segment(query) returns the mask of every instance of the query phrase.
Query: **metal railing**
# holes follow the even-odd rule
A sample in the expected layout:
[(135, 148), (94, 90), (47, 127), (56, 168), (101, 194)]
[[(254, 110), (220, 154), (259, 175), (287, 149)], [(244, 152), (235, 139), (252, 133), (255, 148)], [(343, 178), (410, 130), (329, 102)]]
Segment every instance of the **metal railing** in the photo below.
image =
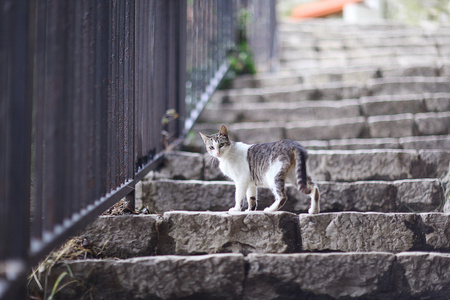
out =
[(180, 140), (191, 127), (228, 68), (227, 52), (234, 44), (234, 21), (236, 12), (242, 4), (238, 1), (179, 0), (91, 0), (69, 1), (43, 0), (0, 0), (0, 141), (0, 298), (17, 297), (17, 292), (23, 289), (24, 279), (29, 269), (60, 243), (83, 228), (98, 215), (124, 197), (134, 202), (134, 185), (161, 162), (165, 149)]

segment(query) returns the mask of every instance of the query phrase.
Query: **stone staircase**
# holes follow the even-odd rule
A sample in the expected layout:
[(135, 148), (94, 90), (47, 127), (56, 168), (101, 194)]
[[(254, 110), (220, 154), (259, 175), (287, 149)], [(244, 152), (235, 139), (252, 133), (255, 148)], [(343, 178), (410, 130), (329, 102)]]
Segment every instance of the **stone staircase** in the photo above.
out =
[[(391, 24), (364, 26), (346, 25), (333, 19), (300, 23), (281, 22), (280, 26), (281, 64), (279, 73), (237, 78), (233, 89), (216, 92), (194, 128), (195, 135), (187, 146), (197, 152), (173, 152), (167, 155), (162, 169), (148, 176), (142, 184), (141, 200), (155, 215), (102, 216), (80, 235), (86, 243), (102, 248), (103, 259), (66, 261), (54, 267), (48, 281), (55, 282), (61, 273), (70, 269), (72, 276), (66, 276), (65, 282), (76, 279), (57, 294), (64, 299), (205, 299), (450, 299), (450, 59), (450, 28), (431, 31)], [(221, 124), (227, 124), (232, 138), (249, 143), (266, 142), (287, 138), (299, 141), (309, 149), (309, 171), (321, 190), (321, 214), (308, 216), (309, 199), (288, 187), (288, 201), (281, 211), (273, 213), (261, 212), (274, 201), (271, 193), (263, 188), (258, 190), (258, 212), (227, 213), (234, 203), (234, 186), (203, 153), (203, 146), (197, 132), (213, 133), (218, 131)]]

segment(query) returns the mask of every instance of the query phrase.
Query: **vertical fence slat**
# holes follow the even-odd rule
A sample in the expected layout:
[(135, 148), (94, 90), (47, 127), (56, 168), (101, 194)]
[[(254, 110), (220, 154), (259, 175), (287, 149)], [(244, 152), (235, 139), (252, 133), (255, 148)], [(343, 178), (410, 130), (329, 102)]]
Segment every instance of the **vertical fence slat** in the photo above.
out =
[(0, 161), (1, 171), (0, 195), (2, 204), (0, 237), (2, 246), (0, 246), (0, 261), (7, 259), (25, 259), (28, 252), (30, 225), (30, 212), (29, 201), (30, 197), (31, 159), (31, 89), (32, 85), (29, 75), (32, 70), (29, 65), (28, 40), (21, 37), (28, 35), (28, 1), (7, 1), (2, 3), (3, 7), (0, 15), (3, 21), (1, 32), (0, 62), (4, 73), (1, 78), (6, 86), (2, 86), (1, 107), (1, 116), (5, 126), (0, 129), (2, 141), (2, 147)]
[[(0, 139), (7, 146), (0, 149), (0, 195), (4, 200), (0, 200), (0, 262), (19, 257), (24, 265), (33, 265), (52, 249), (123, 197), (133, 200), (132, 188), (139, 179), (159, 161), (166, 146), (185, 134), (217, 86), (227, 67), (226, 53), (233, 44), (233, 17), (239, 1), (175, 0), (91, 0), (69, 1), (47, 0), (0, 0), (0, 62), (4, 67), (0, 73), (1, 100), (0, 105)], [(181, 118), (162, 125), (167, 109), (174, 109)], [(163, 130), (167, 131), (163, 140)]]

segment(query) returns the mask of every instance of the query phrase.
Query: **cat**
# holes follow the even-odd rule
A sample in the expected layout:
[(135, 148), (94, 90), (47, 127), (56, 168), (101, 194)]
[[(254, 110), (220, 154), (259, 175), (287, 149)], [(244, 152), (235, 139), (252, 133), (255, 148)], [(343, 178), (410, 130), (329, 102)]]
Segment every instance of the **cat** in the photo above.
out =
[(219, 160), (219, 167), (222, 173), (234, 181), (236, 187), (235, 196), (235, 206), (229, 209), (230, 212), (241, 211), (243, 207), (243, 199), (247, 198), (248, 207), (246, 211), (256, 210), (257, 206), (256, 192), (258, 187), (269, 187), (275, 197), (274, 203), (263, 210), (267, 212), (277, 211), (284, 205), (287, 199), (285, 188), (286, 179), (298, 189), (311, 197), (311, 204), (308, 214), (318, 214), (320, 210), (320, 193), (318, 188), (311, 180), (306, 171), (307, 152), (300, 143), (286, 139), (276, 142), (250, 145), (240, 142), (230, 141), (227, 126), (223, 125), (218, 133), (211, 135), (206, 135), (199, 132), (204, 142), (207, 152), (213, 157)]

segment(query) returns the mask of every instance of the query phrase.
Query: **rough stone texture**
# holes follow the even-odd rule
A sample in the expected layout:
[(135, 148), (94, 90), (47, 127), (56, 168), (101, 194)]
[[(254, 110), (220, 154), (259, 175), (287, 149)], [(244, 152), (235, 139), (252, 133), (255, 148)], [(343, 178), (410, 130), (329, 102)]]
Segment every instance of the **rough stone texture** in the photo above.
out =
[(449, 170), (447, 174), (441, 181), (443, 189), (444, 197), (444, 202), (445, 202), (443, 210), (446, 213), (450, 213), (450, 164), (449, 166)]
[(165, 155), (164, 162), (159, 172), (156, 172), (155, 175), (158, 178), (162, 178), (183, 179), (181, 180), (190, 179), (195, 179), (199, 180), (203, 179), (203, 172), (204, 166), (203, 159), (203, 155), (195, 153), (176, 151), (170, 152)]
[(398, 115), (388, 115), (369, 117), (367, 121), (369, 130), (370, 137), (375, 138), (403, 137), (408, 136), (414, 136), (414, 115), (410, 114), (400, 114)]
[(225, 181), (218, 182), (214, 181), (196, 181), (190, 180), (186, 181), (164, 180), (148, 181), (143, 186), (143, 203), (152, 211), (161, 213), (166, 211), (175, 210), (202, 211), (208, 210), (217, 211), (226, 211), (234, 205), (234, 200), (235, 188), (234, 183)]
[(403, 272), (407, 287), (408, 293), (404, 294), (422, 299), (448, 299), (450, 291), (450, 254), (432, 253), (421, 253), (403, 253), (397, 254), (397, 263), (403, 268)]
[(433, 250), (450, 251), (450, 214), (442, 213), (429, 213), (425, 214), (420, 214), (421, 219), (423, 223), (424, 229), (425, 239), (426, 245), (432, 248)]
[(303, 86), (303, 85), (273, 89), (266, 89), (261, 95), (265, 102), (289, 102), (309, 100), (331, 100), (354, 99), (368, 94), (366, 88), (360, 85), (344, 84), (339, 82), (337, 83), (328, 83), (317, 86)]
[(444, 197), (440, 183), (438, 179), (414, 179), (412, 180), (405, 180), (395, 181), (392, 183), (397, 193), (396, 202), (397, 207), (396, 211), (413, 212), (433, 211), (440, 210), (444, 202)]
[[(69, 284), (58, 293), (58, 299), (76, 300), (81, 299), (120, 299), (239, 299), (242, 294), (245, 274), (245, 262), (242, 254), (217, 254), (215, 255), (193, 256), (163, 256), (136, 258), (124, 260), (95, 260), (73, 261), (66, 262), (53, 270), (49, 282), (54, 282), (59, 274), (70, 268), (77, 282)], [(61, 285), (71, 280), (70, 276), (66, 276)], [(49, 285), (50, 289), (54, 285)]]
[(436, 93), (434, 94), (428, 94), (424, 95), (425, 99), (425, 103), (427, 111), (432, 112), (439, 112), (450, 111), (450, 94), (448, 93)]
[(418, 233), (417, 215), (413, 214), (393, 214), (371, 213), (326, 213), (317, 215), (308, 215), (304, 214), (300, 215), (300, 222), (302, 245), (302, 250), (307, 251), (384, 251), (397, 253), (398, 252), (414, 250), (416, 247), (420, 247), (420, 237)]
[(450, 112), (445, 112), (441, 113), (431, 113), (417, 114), (415, 117), (415, 123), (418, 130), (419, 134), (424, 135), (445, 135), (449, 134), (450, 122)]
[(386, 78), (373, 80), (368, 86), (369, 90), (370, 90), (372, 95), (399, 95), (432, 93), (446, 93), (450, 92), (450, 86), (447, 78), (437, 77), (408, 77), (402, 78), (399, 77), (395, 78)]
[(289, 103), (260, 103), (256, 105), (253, 103), (242, 103), (231, 105), (208, 105), (199, 118), (199, 122), (207, 123), (226, 124), (231, 124), (241, 122), (279, 121), (284, 122), (295, 121), (299, 120), (304, 121), (318, 119), (325, 119), (327, 120), (337, 118), (357, 117), (360, 116), (360, 108), (358, 100), (354, 99), (353, 100), (329, 101), (304, 101)]
[(387, 96), (369, 97), (365, 97), (361, 98), (361, 106), (364, 116), (389, 115), (411, 113), (416, 113), (425, 112), (425, 108), (424, 101), (422, 95), (408, 95), (406, 96), (403, 95), (399, 96)]
[(284, 212), (269, 213), (257, 212), (247, 213), (243, 212), (239, 213), (186, 212), (169, 212), (164, 214), (164, 221), (160, 229), (160, 239), (158, 249), (158, 254), (199, 254), (224, 252), (259, 253), (286, 253), (299, 251), (300, 247), (298, 215)]
[(389, 274), (395, 255), (387, 253), (325, 253), (323, 254), (290, 254), (282, 255), (260, 254), (250, 254), (246, 259), (250, 265), (244, 289), (244, 299), (317, 299), (328, 296), (334, 299), (342, 297), (349, 297), (353, 298), (377, 294), (383, 292), (388, 288)]
[(370, 138), (364, 139), (358, 138), (360, 139), (338, 139), (329, 141), (329, 149), (342, 150), (349, 150), (370, 149), (400, 149), (399, 139), (393, 138)]
[[(437, 178), (442, 177), (448, 172), (450, 160), (450, 150), (406, 150), (384, 149), (375, 149), (373, 150), (310, 150), (308, 164), (313, 179), (317, 181), (351, 181), (374, 180), (395, 180), (413, 178)], [(224, 180), (225, 178), (216, 165), (206, 159), (205, 169), (203, 169), (203, 156), (198, 154), (187, 154), (171, 153), (171, 160), (172, 162), (167, 171), (163, 168), (160, 173), (165, 175), (172, 179), (195, 179), (203, 173), (206, 180)], [(178, 168), (175, 168), (175, 161), (180, 161)], [(192, 176), (195, 178), (189, 178), (186, 176)], [(197, 171), (191, 172), (192, 168)]]
[(439, 149), (446, 150), (450, 149), (450, 136), (430, 136), (414, 137), (410, 137), (400, 138), (399, 141), (400, 144), (403, 149)]
[[(416, 176), (416, 178), (425, 177), (440, 178), (445, 176), (450, 170), (450, 150), (418, 150), (419, 158), (413, 165), (411, 170), (413, 176)], [(425, 176), (426, 173), (429, 176)]]
[[(321, 212), (352, 211), (404, 212), (417, 211), (434, 211), (443, 205), (444, 196), (438, 179), (416, 179), (390, 182), (382, 181), (334, 182), (317, 182), (321, 193)], [(194, 181), (159, 180), (145, 182), (143, 186), (143, 203), (152, 210), (159, 213), (172, 210), (205, 211), (226, 211), (234, 205), (234, 198), (235, 188), (234, 183), (227, 181)], [(291, 186), (286, 185), (288, 200), (281, 210), (295, 213), (306, 212), (310, 206), (310, 198)], [(271, 191), (265, 188), (258, 188), (258, 203), (257, 209), (262, 210), (273, 203), (274, 197)]]
[(156, 249), (158, 237), (158, 232), (157, 227), (162, 218), (156, 215), (124, 215), (122, 216), (102, 216), (96, 219), (80, 236), (84, 239), (91, 245), (103, 249), (102, 254), (108, 257), (126, 258), (130, 257), (152, 255), (156, 254)]
[(450, 136), (446, 135), (439, 135), (437, 136), (416, 136), (396, 138), (388, 138), (346, 139), (340, 139), (325, 141), (312, 140), (310, 141), (302, 141), (302, 143), (308, 150), (350, 150), (373, 149), (439, 149), (446, 150), (450, 149)]
[(298, 122), (290, 122), (286, 124), (286, 138), (299, 141), (308, 140), (322, 140), (342, 138), (357, 138), (363, 135), (366, 124), (364, 117), (355, 117), (357, 118), (335, 119), (322, 121)]
[(256, 143), (263, 143), (277, 141), (285, 138), (285, 133), (284, 124), (279, 122), (257, 122), (255, 123), (240, 123), (229, 126), (229, 130), (234, 133), (232, 134), (236, 137), (235, 141), (242, 141), (249, 144)]
[(327, 150), (321, 150), (309, 151), (309, 159), (308, 164), (311, 175), (315, 180), (324, 181), (351, 181), (374, 180), (395, 180), (413, 178), (436, 178), (441, 177), (448, 172), (448, 167), (450, 160), (450, 151), (440, 150), (425, 150), (421, 151), (407, 150), (388, 150), (377, 149), (373, 150), (358, 150), (354, 151), (338, 150), (329, 151)]
[(58, 292), (57, 298), (72, 300), (84, 298), (93, 299), (263, 299), (403, 299), (447, 299), (450, 291), (450, 254), (442, 253), (408, 252), (396, 254), (381, 252), (359, 253), (306, 253), (284, 254), (249, 254), (246, 258), (241, 254), (221, 254), (190, 256), (164, 256), (146, 257), (121, 260), (96, 260), (66, 261), (54, 267), (48, 279), (48, 295), (60, 274), (70, 269), (75, 278), (65, 276), (59, 286), (71, 282)]

